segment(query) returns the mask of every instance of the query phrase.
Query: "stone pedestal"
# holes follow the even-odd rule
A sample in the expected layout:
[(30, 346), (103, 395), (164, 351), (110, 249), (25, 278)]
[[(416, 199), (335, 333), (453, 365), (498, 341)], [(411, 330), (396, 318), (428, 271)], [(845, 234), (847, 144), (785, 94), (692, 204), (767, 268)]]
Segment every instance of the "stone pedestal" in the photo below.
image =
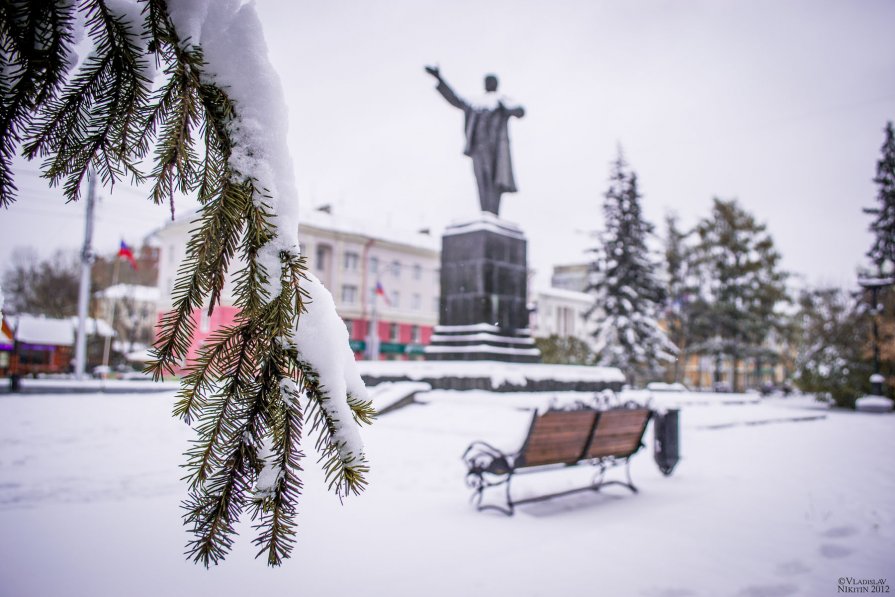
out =
[(520, 228), (484, 211), (479, 217), (471, 221), (452, 224), (444, 232), (441, 257), (441, 290), (439, 324), (425, 352), (428, 360), (495, 360), (515, 362), (540, 362), (540, 354), (532, 339), (528, 328), (526, 239)]

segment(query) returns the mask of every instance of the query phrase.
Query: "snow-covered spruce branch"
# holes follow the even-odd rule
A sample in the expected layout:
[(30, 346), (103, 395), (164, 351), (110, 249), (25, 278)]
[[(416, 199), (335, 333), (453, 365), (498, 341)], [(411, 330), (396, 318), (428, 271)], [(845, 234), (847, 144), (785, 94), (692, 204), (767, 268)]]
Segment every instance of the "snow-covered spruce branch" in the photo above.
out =
[[(77, 199), (81, 182), (91, 168), (109, 185), (124, 176), (151, 182), (150, 200), (173, 203), (174, 193), (196, 193), (201, 205), (173, 293), (173, 310), (163, 317), (151, 370), (156, 378), (175, 371), (189, 354), (198, 309), (215, 310), (231, 270), (236, 263), (234, 304), (240, 311), (233, 325), (212, 335), (186, 373), (174, 413), (196, 427), (197, 438), (187, 455), (189, 492), (184, 516), (195, 537), (187, 545), (188, 556), (205, 565), (219, 562), (231, 549), (239, 516), (248, 508), (260, 533), (255, 542), (271, 566), (280, 564), (294, 546), (296, 501), (301, 490), (300, 447), (305, 419), (309, 421), (329, 487), (341, 498), (364, 489), (368, 467), (356, 425), (371, 422), (373, 412), (349, 348), (347, 334), (328, 292), (308, 272), (298, 250), (297, 209), (291, 163), (285, 141), (285, 106), (267, 55), (255, 9), (236, 0), (146, 0), (137, 5), (127, 0), (84, 0), (79, 3), (93, 48), (73, 77), (67, 77), (76, 37), (74, 7), (68, 2), (10, 2), (0, 7), (0, 124), (0, 204), (7, 206), (15, 200), (11, 161), (20, 144), (29, 158), (44, 157), (43, 172), (53, 185), (62, 183), (69, 199)], [(152, 154), (152, 172), (146, 177), (137, 166)]]
[(148, 67), (146, 58), (142, 55), (139, 35), (122, 15), (113, 14), (104, 2), (84, 2), (80, 5), (86, 19), (86, 26), (93, 48), (76, 75), (66, 85), (61, 94), (43, 103), (32, 125), (36, 130), (24, 144), (24, 154), (28, 159), (45, 158), (42, 170), (53, 186), (62, 182), (66, 198), (76, 200), (89, 170), (93, 169), (106, 184), (129, 174), (140, 180), (142, 176), (137, 166), (145, 155), (148, 145), (137, 145), (132, 140), (140, 138), (151, 95), (151, 82), (146, 74)]
[(365, 475), (368, 468), (362, 456), (357, 455), (351, 446), (351, 440), (344, 432), (351, 424), (359, 422), (370, 423), (375, 414), (369, 402), (357, 400), (349, 393), (347, 403), (348, 409), (340, 408), (340, 404), (329, 393), (321, 382), (317, 373), (308, 363), (299, 360), (297, 364), (300, 370), (304, 387), (309, 400), (309, 409), (306, 415), (311, 421), (311, 431), (317, 433), (315, 448), (320, 454), (320, 460), (325, 471), (329, 491), (335, 491), (341, 498), (351, 494), (358, 494), (366, 485)]
[(74, 8), (66, 3), (18, 1), (0, 3), (0, 93), (2, 97), (0, 104), (0, 206), (7, 207), (15, 200), (15, 188), (11, 170), (11, 163), (25, 132), (30, 128), (36, 106), (54, 97), (62, 87), (69, 59), (70, 48), (73, 42), (72, 28)]

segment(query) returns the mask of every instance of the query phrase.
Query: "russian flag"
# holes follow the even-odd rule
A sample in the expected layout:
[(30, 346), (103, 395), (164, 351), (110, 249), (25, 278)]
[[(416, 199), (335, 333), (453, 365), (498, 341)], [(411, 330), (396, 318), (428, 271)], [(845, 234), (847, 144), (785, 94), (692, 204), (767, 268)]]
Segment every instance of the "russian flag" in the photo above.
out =
[(127, 259), (133, 269), (137, 271), (138, 267), (132, 249), (122, 240), (120, 243), (120, 247), (117, 256), (118, 258), (123, 257)]
[(384, 299), (385, 303), (390, 306), (390, 302), (385, 292), (381, 282), (377, 281), (374, 291), (375, 295), (380, 296)]

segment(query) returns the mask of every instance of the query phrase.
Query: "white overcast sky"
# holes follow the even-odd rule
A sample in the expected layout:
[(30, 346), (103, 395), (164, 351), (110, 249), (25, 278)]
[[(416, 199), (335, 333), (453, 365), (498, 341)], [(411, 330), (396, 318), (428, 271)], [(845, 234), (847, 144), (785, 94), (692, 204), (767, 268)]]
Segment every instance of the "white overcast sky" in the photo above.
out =
[[(290, 119), (289, 140), (303, 209), (330, 203), (338, 214), (410, 228), (443, 228), (449, 221), (475, 214), (478, 204), (470, 161), (463, 156), (462, 115), (439, 96), (423, 65), (438, 64), (446, 80), (462, 95), (480, 94), (483, 74), (497, 73), (502, 91), (526, 108), (526, 117), (509, 125), (518, 193), (504, 195), (500, 215), (521, 225), (529, 236), (529, 262), (545, 285), (552, 264), (583, 261), (589, 232), (602, 226), (601, 207), (611, 161), (619, 143), (640, 180), (645, 214), (663, 233), (665, 213), (676, 212), (686, 227), (708, 214), (712, 197), (735, 198), (768, 227), (783, 256), (783, 266), (813, 284), (851, 285), (871, 241), (862, 207), (874, 204), (876, 188), (872, 182), (886, 121), (895, 119), (895, 4), (892, 0), (794, 1), (547, 1), (424, 0), (297, 2), (257, 0), (273, 62), (282, 79)], [(5, 262), (14, 245), (33, 244), (46, 253), (57, 246), (76, 247), (83, 232), (83, 205), (64, 205), (59, 193), (35, 179), (36, 163), (17, 169), (21, 200), (1, 216), (0, 256)], [(130, 188), (119, 187), (98, 206), (96, 249), (113, 253), (120, 237), (132, 244), (165, 220), (167, 208), (155, 207)]]

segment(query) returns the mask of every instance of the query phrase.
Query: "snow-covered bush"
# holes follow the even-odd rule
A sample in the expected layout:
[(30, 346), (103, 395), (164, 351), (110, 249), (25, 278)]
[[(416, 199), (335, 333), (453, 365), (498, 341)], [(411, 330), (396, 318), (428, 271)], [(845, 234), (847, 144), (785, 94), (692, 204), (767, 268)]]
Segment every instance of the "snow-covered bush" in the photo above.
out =
[(856, 399), (870, 391), (869, 378), (872, 368), (868, 355), (870, 332), (870, 321), (865, 307), (859, 300), (840, 289), (829, 288), (804, 292), (800, 298), (798, 320), (800, 339), (796, 365), (796, 383), (801, 390), (828, 396), (840, 407), (853, 408)]

